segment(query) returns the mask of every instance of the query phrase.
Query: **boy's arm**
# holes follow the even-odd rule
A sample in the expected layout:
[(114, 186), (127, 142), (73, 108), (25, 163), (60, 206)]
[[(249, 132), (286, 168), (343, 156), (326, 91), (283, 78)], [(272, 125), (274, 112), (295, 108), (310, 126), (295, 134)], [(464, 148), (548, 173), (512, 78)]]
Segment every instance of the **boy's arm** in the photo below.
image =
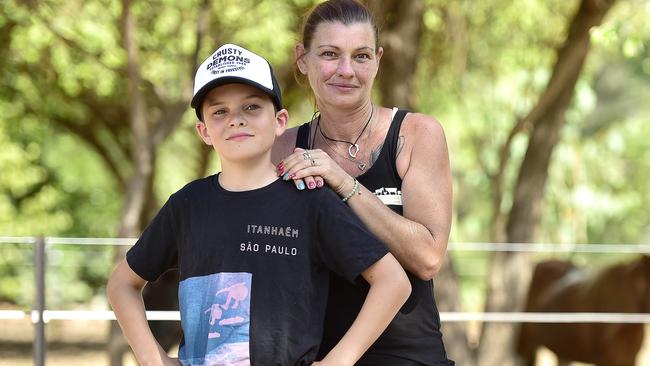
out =
[(370, 285), (369, 292), (357, 317), (347, 332), (334, 348), (329, 352), (323, 360), (314, 364), (319, 366), (332, 365), (341, 366), (354, 365), (358, 360), (382, 333), (407, 299), (411, 291), (410, 283), (404, 271), (392, 254), (388, 253), (381, 259), (365, 270), (362, 275)]
[(120, 326), (140, 365), (180, 365), (177, 361), (170, 358), (155, 339), (147, 323), (144, 305), (141, 292), (146, 282), (131, 269), (126, 260), (122, 260), (114, 270), (109, 279), (107, 286), (107, 295)]

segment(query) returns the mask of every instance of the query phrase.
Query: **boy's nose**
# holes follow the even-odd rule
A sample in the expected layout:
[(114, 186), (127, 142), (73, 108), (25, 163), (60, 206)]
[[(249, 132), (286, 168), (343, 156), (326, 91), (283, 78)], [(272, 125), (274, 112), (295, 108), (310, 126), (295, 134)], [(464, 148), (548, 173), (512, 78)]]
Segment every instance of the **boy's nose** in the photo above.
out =
[(247, 123), (245, 118), (239, 113), (235, 113), (237, 114), (233, 114), (229, 124), (231, 127), (240, 126), (245, 126)]

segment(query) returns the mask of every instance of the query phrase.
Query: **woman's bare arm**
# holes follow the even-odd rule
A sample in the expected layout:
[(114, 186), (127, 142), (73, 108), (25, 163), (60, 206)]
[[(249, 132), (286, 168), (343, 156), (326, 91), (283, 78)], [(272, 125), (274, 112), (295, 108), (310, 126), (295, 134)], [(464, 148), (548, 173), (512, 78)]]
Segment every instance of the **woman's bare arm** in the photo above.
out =
[[(409, 114), (405, 120), (400, 133), (404, 141), (404, 146), (398, 158), (398, 170), (402, 178), (402, 189), (403, 217), (395, 213), (386, 206), (371, 192), (361, 186), (358, 193), (346, 201), (373, 234), (384, 242), (404, 268), (425, 280), (432, 278), (439, 270), (446, 252), (451, 224), (452, 196), (451, 172), (446, 141), (442, 127), (435, 119), (421, 114)], [(295, 175), (296, 179), (312, 176), (322, 176), (327, 184), (343, 197), (353, 189), (354, 179), (333, 161), (326, 153), (319, 149), (311, 150), (311, 155), (317, 162), (315, 167), (308, 165), (299, 149), (283, 161), (287, 171)]]

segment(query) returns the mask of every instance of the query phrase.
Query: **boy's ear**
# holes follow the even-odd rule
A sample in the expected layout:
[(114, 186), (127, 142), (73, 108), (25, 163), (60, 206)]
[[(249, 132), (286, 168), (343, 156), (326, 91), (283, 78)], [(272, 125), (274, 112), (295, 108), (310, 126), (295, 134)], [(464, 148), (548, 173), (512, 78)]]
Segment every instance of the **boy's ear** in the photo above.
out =
[(276, 113), (276, 129), (275, 133), (276, 137), (282, 135), (285, 131), (287, 127), (288, 123), (288, 112), (286, 109), (282, 109)]
[(295, 53), (296, 63), (298, 68), (304, 76), (307, 72), (306, 65), (304, 61), (304, 57), (306, 53), (306, 51), (303, 44), (302, 43), (298, 43), (295, 47)]
[(209, 133), (205, 124), (205, 123), (199, 120), (200, 121), (197, 121), (195, 126), (197, 133), (202, 140), (203, 140), (205, 144), (210, 145), (212, 145), (212, 142), (211, 142)]

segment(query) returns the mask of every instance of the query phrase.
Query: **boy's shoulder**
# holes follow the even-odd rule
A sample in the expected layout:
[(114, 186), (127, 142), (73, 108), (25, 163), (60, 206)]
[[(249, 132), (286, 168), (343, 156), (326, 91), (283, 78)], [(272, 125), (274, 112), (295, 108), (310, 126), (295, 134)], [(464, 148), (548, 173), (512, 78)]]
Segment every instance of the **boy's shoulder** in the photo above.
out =
[(304, 201), (310, 206), (319, 210), (328, 209), (332, 209), (338, 207), (346, 207), (345, 203), (343, 203), (337, 193), (327, 186), (322, 187), (316, 189), (299, 191), (293, 186), (292, 188), (297, 191), (298, 191)]
[[(263, 199), (264, 196), (271, 199), (277, 199), (288, 200), (300, 206), (304, 205), (308, 207), (317, 208), (322, 208), (345, 204), (341, 202), (339, 197), (333, 190), (326, 186), (321, 188), (310, 190), (298, 190), (293, 181), (280, 181), (265, 188), (262, 196), (258, 193), (255, 197)], [(217, 180), (217, 174), (194, 180), (188, 183), (170, 196), (169, 200), (175, 206), (179, 205), (183, 206), (189, 203), (194, 203), (198, 201), (203, 202), (212, 194), (219, 196), (220, 191)]]
[(191, 199), (195, 199), (203, 197), (210, 192), (211, 185), (214, 184), (216, 175), (211, 175), (206, 177), (193, 180), (184, 185), (181, 189), (170, 195), (170, 201), (183, 201)]

